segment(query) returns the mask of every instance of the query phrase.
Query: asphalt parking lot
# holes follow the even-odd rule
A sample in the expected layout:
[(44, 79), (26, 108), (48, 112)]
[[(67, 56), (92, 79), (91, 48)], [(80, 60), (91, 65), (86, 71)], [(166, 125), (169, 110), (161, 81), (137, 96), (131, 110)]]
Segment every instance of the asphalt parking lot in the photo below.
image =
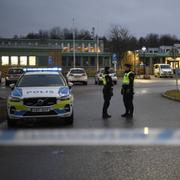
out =
[[(104, 121), (101, 117), (102, 115), (102, 106), (103, 102), (102, 91), (102, 86), (94, 85), (94, 80), (90, 78), (88, 86), (78, 85), (74, 85), (72, 91), (74, 95), (74, 112), (75, 118), (73, 126), (69, 128), (141, 128), (145, 127), (162, 128), (176, 128), (180, 127), (179, 121), (180, 115), (180, 103), (166, 99), (161, 96), (161, 93), (166, 90), (175, 88), (175, 79), (157, 79), (153, 78), (152, 80), (135, 80), (135, 95), (134, 100), (135, 108), (135, 112), (133, 121), (127, 121), (123, 118), (121, 118), (121, 114), (124, 113), (124, 108), (120, 91), (121, 87), (121, 83), (119, 80), (118, 85), (114, 86), (114, 95), (112, 98), (111, 105), (108, 112), (112, 115), (112, 118)], [(1, 111), (0, 116), (1, 122), (0, 127), (5, 129), (6, 119), (6, 99), (0, 99)], [(10, 88), (0, 85), (0, 97), (6, 98), (10, 92)], [(39, 126), (32, 126), (35, 127), (43, 127), (43, 123)], [(49, 127), (49, 123), (44, 126)], [(59, 127), (63, 126), (61, 122)], [(54, 125), (55, 129), (58, 126)], [(53, 128), (53, 122), (52, 125)]]
[[(179, 146), (174, 146), (130, 145), (126, 146), (122, 145), (116, 146), (78, 146), (48, 145), (44, 146), (40, 145), (33, 145), (29, 146), (21, 144), (21, 146), (17, 145), (11, 146), (0, 146), (0, 164), (2, 165), (0, 169), (0, 179), (17, 180), (21, 179), (32, 180), (32, 179), (43, 180), (76, 179), (81, 180), (118, 179), (128, 180), (137, 179), (141, 180), (148, 179), (169, 180), (180, 179), (180, 162), (179, 155), (180, 153)], [(37, 124), (30, 124), (26, 126), (21, 126), (24, 131), (34, 129), (38, 132), (47, 128), (51, 131), (65, 129), (94, 129), (96, 128), (105, 129), (115, 128), (132, 130), (138, 128), (142, 128), (146, 127), (153, 128), (171, 128), (175, 129), (180, 128), (179, 118), (180, 120), (180, 103), (163, 98), (160, 94), (166, 90), (175, 88), (175, 79), (169, 79), (135, 80), (135, 96), (134, 100), (135, 106), (135, 115), (133, 121), (128, 121), (120, 117), (124, 110), (121, 94), (120, 95), (121, 81), (114, 88), (114, 94), (109, 111), (113, 118), (104, 121), (101, 117), (102, 105), (103, 101), (102, 96), (102, 86), (95, 86), (91, 78), (88, 86), (76, 85), (72, 88), (75, 99), (74, 109), (75, 113), (75, 118), (73, 126), (67, 126), (63, 124), (56, 124), (52, 123), (52, 125), (43, 123)], [(0, 119), (1, 121), (0, 126), (1, 130), (8, 130), (6, 122), (6, 99), (11, 90), (7, 87), (0, 85), (0, 97), (4, 97), (0, 101), (1, 108)], [(20, 129), (17, 127), (11, 132), (15, 133)], [(9, 135), (4, 138), (9, 138)]]

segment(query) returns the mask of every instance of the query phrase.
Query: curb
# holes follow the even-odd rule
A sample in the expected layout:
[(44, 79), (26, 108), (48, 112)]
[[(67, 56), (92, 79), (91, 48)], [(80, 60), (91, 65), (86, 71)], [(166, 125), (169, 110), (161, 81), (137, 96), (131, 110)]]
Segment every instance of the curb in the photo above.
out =
[(180, 100), (174, 97), (169, 96), (164, 93), (161, 94), (161, 95), (166, 98), (174, 101), (180, 102)]

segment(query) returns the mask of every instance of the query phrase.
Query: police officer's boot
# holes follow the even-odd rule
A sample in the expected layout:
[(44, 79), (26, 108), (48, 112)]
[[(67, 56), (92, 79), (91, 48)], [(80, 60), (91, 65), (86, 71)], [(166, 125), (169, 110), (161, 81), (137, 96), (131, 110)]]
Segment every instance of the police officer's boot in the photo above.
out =
[(130, 114), (127, 113), (125, 113), (120, 116), (122, 117), (126, 117)]
[(131, 113), (127, 115), (126, 118), (131, 119), (133, 118), (133, 113), (132, 115)]
[(110, 115), (106, 113), (107, 114), (103, 114), (102, 118), (103, 116), (103, 119), (111, 118), (111, 115)]

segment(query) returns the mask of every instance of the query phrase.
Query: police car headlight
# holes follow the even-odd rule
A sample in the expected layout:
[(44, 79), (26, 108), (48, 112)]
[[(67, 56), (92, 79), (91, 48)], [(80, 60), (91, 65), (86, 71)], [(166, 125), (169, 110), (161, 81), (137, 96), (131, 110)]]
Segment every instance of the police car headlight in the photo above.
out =
[(17, 97), (11, 97), (9, 98), (10, 102), (21, 102), (21, 99)]
[(70, 95), (66, 95), (68, 96), (64, 96), (57, 98), (57, 102), (70, 100), (72, 96)]

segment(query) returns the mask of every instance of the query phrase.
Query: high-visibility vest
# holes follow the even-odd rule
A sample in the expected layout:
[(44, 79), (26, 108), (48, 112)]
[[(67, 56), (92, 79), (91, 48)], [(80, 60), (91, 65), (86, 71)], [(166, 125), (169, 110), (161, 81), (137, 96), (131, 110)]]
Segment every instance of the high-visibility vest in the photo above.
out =
[(125, 85), (129, 85), (130, 83), (129, 75), (134, 72), (131, 71), (129, 72), (124, 74), (123, 81), (121, 82)]
[(107, 74), (103, 74), (102, 77), (103, 85), (105, 86), (107, 83), (106, 78)]

